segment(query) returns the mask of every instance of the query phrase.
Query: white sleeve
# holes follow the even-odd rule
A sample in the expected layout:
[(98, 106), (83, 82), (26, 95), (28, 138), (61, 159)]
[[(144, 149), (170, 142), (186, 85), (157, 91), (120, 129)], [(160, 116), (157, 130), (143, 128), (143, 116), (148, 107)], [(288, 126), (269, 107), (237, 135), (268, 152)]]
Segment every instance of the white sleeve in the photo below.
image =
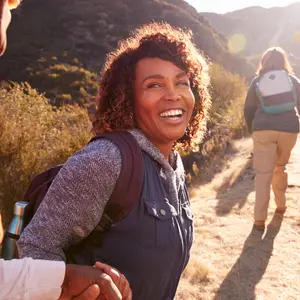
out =
[(7, 261), (0, 259), (0, 300), (55, 300), (59, 298), (61, 293), (61, 286), (63, 283), (66, 267), (64, 262), (38, 260), (34, 260), (30, 258), (25, 258), (21, 259), (18, 259)]

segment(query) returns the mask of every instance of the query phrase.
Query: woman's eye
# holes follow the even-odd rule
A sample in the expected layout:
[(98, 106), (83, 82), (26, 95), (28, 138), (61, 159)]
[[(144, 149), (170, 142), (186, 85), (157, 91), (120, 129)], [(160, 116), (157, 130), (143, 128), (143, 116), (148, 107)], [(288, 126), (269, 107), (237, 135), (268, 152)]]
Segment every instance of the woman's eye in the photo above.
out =
[(189, 82), (187, 81), (179, 81), (178, 84), (179, 85), (189, 86)]
[(161, 84), (157, 83), (151, 83), (149, 84), (148, 84), (147, 88), (157, 88), (161, 87)]

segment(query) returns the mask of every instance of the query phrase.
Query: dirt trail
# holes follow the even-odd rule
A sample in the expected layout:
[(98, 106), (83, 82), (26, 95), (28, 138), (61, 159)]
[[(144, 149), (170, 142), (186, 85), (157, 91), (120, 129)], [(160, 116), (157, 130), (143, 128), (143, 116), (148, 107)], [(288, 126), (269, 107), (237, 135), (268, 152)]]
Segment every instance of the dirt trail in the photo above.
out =
[(180, 284), (177, 300), (193, 300), (197, 299), (212, 300), (281, 300), (300, 300), (300, 139), (299, 137), (297, 145), (293, 152), (288, 168), (289, 174), (288, 204), (288, 209), (283, 219), (274, 215), (275, 205), (272, 197), (269, 208), (268, 225), (264, 233), (252, 232), (252, 216), (254, 201), (254, 177), (250, 155), (252, 144), (251, 139), (245, 139), (235, 143), (236, 153), (228, 158), (227, 163), (222, 173), (218, 174), (210, 183), (192, 192), (192, 203), (195, 220), (195, 242), (193, 248), (191, 261)]

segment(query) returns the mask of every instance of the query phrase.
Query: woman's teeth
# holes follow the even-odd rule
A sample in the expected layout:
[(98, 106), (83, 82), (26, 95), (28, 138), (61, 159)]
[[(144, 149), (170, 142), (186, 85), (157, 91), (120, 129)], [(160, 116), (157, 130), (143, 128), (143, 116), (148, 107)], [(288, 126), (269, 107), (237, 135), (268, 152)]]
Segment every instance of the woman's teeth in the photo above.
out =
[(179, 109), (174, 109), (176, 110), (171, 110), (165, 111), (160, 114), (161, 117), (181, 117), (183, 113), (183, 111)]

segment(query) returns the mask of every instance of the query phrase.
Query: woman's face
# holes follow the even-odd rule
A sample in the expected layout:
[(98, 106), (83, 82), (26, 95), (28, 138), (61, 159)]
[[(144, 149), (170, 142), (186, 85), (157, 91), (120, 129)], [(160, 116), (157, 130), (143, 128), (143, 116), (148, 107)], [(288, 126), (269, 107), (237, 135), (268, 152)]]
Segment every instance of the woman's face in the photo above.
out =
[(139, 129), (151, 140), (154, 145), (158, 146), (164, 144), (172, 144), (183, 136), (185, 132), (193, 112), (195, 101), (194, 95), (191, 90), (189, 78), (185, 72), (172, 63), (158, 58), (144, 58), (139, 61), (136, 66), (135, 95), (135, 116)]

